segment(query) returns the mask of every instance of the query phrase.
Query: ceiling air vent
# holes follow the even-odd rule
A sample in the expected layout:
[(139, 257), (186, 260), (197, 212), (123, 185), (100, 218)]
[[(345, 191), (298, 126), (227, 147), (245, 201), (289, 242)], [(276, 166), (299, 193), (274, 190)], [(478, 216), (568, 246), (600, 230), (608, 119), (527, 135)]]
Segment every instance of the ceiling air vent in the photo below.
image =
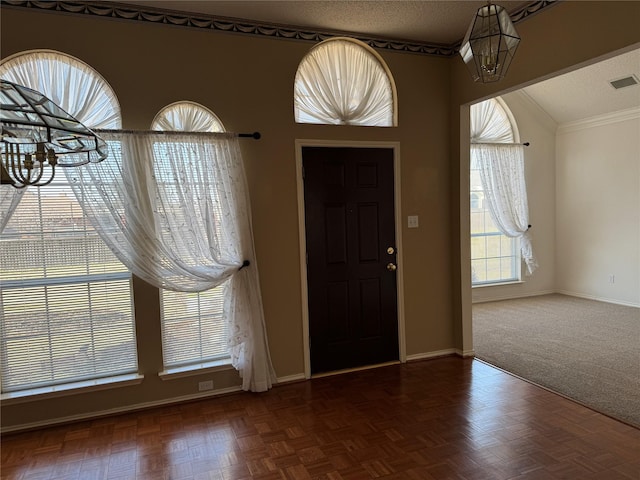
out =
[(639, 84), (640, 83), (635, 75), (631, 75), (617, 80), (610, 81), (610, 83), (615, 89), (619, 89), (630, 86)]

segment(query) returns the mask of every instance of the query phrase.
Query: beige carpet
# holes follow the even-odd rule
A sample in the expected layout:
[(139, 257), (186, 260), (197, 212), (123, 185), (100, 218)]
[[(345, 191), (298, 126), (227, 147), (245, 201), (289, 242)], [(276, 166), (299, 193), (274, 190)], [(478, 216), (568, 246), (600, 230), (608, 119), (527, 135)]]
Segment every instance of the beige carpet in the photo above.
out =
[(640, 427), (640, 309), (557, 294), (518, 299), (474, 304), (473, 311), (474, 347), (477, 358), (577, 401), (600, 412)]

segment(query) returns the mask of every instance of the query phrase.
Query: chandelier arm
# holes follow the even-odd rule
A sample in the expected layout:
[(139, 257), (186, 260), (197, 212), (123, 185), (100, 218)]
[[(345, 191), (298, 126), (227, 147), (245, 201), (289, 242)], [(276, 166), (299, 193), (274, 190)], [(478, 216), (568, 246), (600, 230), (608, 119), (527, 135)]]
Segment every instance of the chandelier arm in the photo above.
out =
[(30, 180), (31, 174), (30, 170), (27, 170), (28, 174), (26, 178), (22, 172), (23, 167), (21, 157), (19, 145), (8, 144), (8, 150), (7, 157), (11, 164), (11, 171), (15, 180), (16, 180), (23, 185), (28, 185)]
[[(53, 181), (55, 174), (55, 169), (56, 165), (54, 164), (55, 165), (51, 165), (51, 174), (48, 180), (42, 183), (34, 184), (36, 186), (40, 187), (48, 185)], [(42, 176), (42, 174), (41, 174), (39, 179), (39, 181)]]

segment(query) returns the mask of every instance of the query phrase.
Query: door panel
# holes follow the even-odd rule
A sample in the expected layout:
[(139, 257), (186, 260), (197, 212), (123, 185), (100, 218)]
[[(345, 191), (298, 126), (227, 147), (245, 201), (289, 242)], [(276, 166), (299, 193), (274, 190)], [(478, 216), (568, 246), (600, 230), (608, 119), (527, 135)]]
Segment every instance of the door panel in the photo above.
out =
[(312, 374), (390, 361), (398, 359), (398, 336), (396, 272), (387, 270), (387, 263), (395, 263), (396, 257), (387, 253), (387, 247), (395, 247), (394, 189), (393, 150), (388, 148), (302, 147), (303, 156), (308, 287), (309, 295), (309, 324)]

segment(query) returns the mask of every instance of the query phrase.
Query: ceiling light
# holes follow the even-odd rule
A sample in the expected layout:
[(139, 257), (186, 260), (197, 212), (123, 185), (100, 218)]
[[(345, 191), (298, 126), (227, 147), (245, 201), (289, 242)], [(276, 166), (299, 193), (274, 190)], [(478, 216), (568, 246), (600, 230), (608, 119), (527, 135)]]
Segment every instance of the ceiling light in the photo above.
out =
[(0, 80), (0, 157), (0, 182), (19, 188), (30, 186), (43, 186), (49, 184), (54, 178), (56, 166), (67, 167), (102, 161), (107, 157), (108, 148), (105, 142), (93, 132), (76, 119), (67, 113), (47, 97), (36, 91), (5, 80)]
[(472, 20), (460, 50), (460, 54), (471, 73), (473, 80), (485, 83), (498, 81), (504, 77), (516, 51), (520, 39), (506, 10), (502, 7), (489, 2), (486, 6), (480, 7)]

